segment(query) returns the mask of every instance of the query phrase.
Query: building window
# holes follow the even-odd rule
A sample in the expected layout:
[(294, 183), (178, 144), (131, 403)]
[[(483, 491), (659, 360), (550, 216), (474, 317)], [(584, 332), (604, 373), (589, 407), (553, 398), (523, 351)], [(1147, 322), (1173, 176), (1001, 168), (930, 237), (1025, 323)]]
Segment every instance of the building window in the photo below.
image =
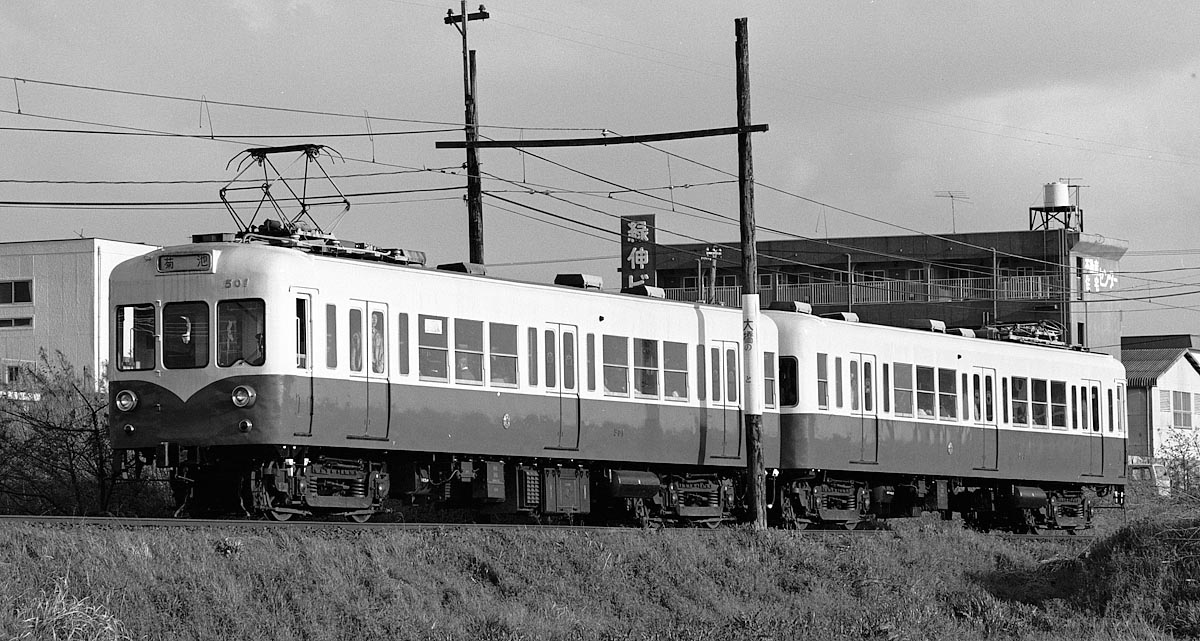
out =
[(1175, 391), (1171, 392), (1172, 400), (1172, 413), (1173, 415), (1172, 426), (1176, 428), (1192, 428), (1191, 393)]
[(32, 293), (32, 280), (13, 280), (11, 281), (0, 281), (0, 304), (28, 304), (33, 302)]
[(17, 318), (10, 318), (0, 319), (0, 328), (23, 328), (32, 327), (33, 323), (33, 319), (30, 317), (19, 317)]

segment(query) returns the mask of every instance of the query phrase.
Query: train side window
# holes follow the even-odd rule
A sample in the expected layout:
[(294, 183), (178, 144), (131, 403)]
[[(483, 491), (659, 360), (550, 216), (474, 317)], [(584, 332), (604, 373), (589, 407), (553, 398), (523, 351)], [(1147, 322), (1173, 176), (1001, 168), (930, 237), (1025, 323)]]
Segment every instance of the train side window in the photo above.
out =
[(241, 364), (256, 366), (262, 365), (265, 359), (265, 303), (260, 299), (243, 299), (217, 302), (218, 357), (217, 366), (224, 367)]
[(332, 369), (336, 368), (338, 360), (337, 339), (337, 309), (335, 305), (331, 304), (325, 306), (326, 312), (325, 317), (326, 347), (326, 364), (327, 368)]
[(977, 422), (981, 421), (982, 417), (981, 407), (982, 401), (982, 393), (981, 378), (979, 374), (973, 374), (972, 379), (973, 414), (970, 416), (964, 416), (964, 419), (971, 419)]
[(726, 394), (726, 402), (731, 404), (737, 402), (740, 379), (738, 372), (738, 350), (731, 348), (727, 348), (725, 352)]
[(696, 350), (696, 363), (697, 385), (696, 385), (698, 400), (702, 401), (706, 400), (707, 383), (706, 354), (706, 349), (704, 345), (697, 345)]
[(463, 319), (455, 319), (454, 323), (455, 367), (455, 383), (482, 384), (483, 380), (483, 322), (479, 321)]
[(768, 407), (774, 407), (775, 403), (776, 393), (775, 360), (773, 352), (764, 352), (764, 404)]
[[(965, 371), (961, 376), (961, 388), (962, 418), (965, 422), (971, 420), (971, 415), (969, 403), (969, 396), (968, 376)], [(978, 419), (978, 411), (976, 410), (975, 414)]]
[(309, 348), (310, 342), (309, 300), (307, 296), (300, 296), (296, 300), (296, 367), (302, 369), (307, 369), (310, 365), (310, 357)]
[(1067, 406), (1066, 383), (1063, 381), (1050, 381), (1050, 388), (1051, 416), (1051, 424), (1053, 428), (1067, 429)]
[(849, 393), (851, 410), (858, 411), (859, 407), (859, 362), (855, 359), (850, 359), (849, 364)]
[(635, 338), (633, 343), (634, 367), (634, 390), (638, 395), (647, 396), (658, 396), (658, 383), (659, 365), (658, 344), (657, 340)]
[(377, 374), (386, 374), (387, 361), (386, 336), (387, 337), (385, 316), (382, 311), (370, 311), (371, 322), (371, 372)]
[(489, 361), (490, 369), (489, 378), (491, 383), (496, 386), (507, 387), (516, 387), (518, 380), (518, 370), (517, 325), (490, 323), (489, 328)]
[(795, 407), (798, 403), (799, 390), (798, 383), (798, 358), (791, 356), (782, 356), (779, 360), (779, 370), (780, 402), (783, 407)]
[(865, 412), (874, 412), (873, 368), (873, 364), (864, 360), (862, 371), (863, 380), (863, 392), (864, 402), (863, 407)]
[(1079, 430), (1079, 409), (1081, 404), (1079, 401), (1079, 385), (1073, 385), (1070, 388), (1070, 429), (1075, 430)]
[(913, 416), (913, 368), (912, 364), (896, 362), (894, 368), (895, 412), (897, 416)]
[(1013, 424), (1018, 425), (1029, 425), (1029, 400), (1028, 379), (1021, 377), (1012, 377), (1012, 408)]
[[(1116, 411), (1117, 423), (1117, 431), (1121, 433), (1125, 433), (1125, 422), (1126, 418), (1125, 399), (1125, 388), (1123, 384), (1118, 384), (1117, 389), (1117, 407)], [(1195, 396), (1193, 396), (1193, 411), (1198, 409), (1195, 404)]]
[(356, 372), (361, 372), (363, 369), (363, 359), (362, 352), (363, 348), (362, 333), (362, 309), (352, 308), (349, 312), (350, 352), (350, 370)]
[(946, 420), (955, 420), (957, 416), (958, 398), (956, 384), (956, 370), (948, 369), (938, 368), (939, 402), (939, 418)]
[(406, 376), (410, 374), (410, 349), (409, 326), (409, 318), (407, 313), (399, 313), (397, 317), (397, 349), (398, 359), (397, 366), (399, 374)]
[(1101, 424), (1100, 399), (1099, 388), (1096, 386), (1091, 386), (1091, 405), (1092, 431), (1097, 432), (1101, 432)]
[(547, 388), (553, 388), (557, 387), (557, 360), (555, 338), (555, 334), (554, 330), (544, 330), (545, 340), (544, 344), (545, 350), (545, 380)]
[(688, 365), (687, 361), (688, 349), (685, 343), (663, 341), (663, 375), (664, 397), (673, 400), (684, 400), (688, 398)]
[(827, 355), (819, 352), (816, 359), (817, 373), (816, 381), (817, 383), (817, 395), (818, 407), (821, 409), (828, 409), (829, 405), (829, 383)]
[(576, 364), (575, 357), (576, 353), (575, 336), (574, 332), (568, 331), (561, 332), (562, 342), (562, 360), (563, 364), (562, 375), (563, 382), (562, 386), (564, 390), (574, 391), (576, 388)]
[(169, 369), (178, 369), (201, 368), (207, 366), (209, 361), (209, 308), (206, 302), (167, 303), (163, 308), (163, 366)]
[(1034, 427), (1047, 427), (1049, 423), (1048, 408), (1048, 400), (1047, 381), (1042, 379), (1031, 379), (1032, 415), (1032, 423)]
[(994, 410), (993, 387), (994, 383), (991, 375), (985, 377), (984, 399), (985, 403), (986, 421), (989, 423), (994, 423), (995, 417)]
[(882, 399), (883, 409), (885, 413), (891, 412), (890, 374), (890, 366), (886, 363), (881, 364), (882, 380), (882, 384), (880, 390), (880, 395)]
[(836, 407), (841, 408), (844, 406), (843, 401), (843, 376), (842, 357), (835, 357), (834, 364), (835, 394)]
[(710, 352), (711, 357), (710, 366), (710, 376), (712, 388), (712, 398), (713, 402), (720, 402), (722, 388), (721, 381), (720, 352), (719, 348), (713, 347)]
[(1113, 432), (1115, 423), (1114, 418), (1114, 407), (1115, 407), (1112, 388), (1106, 390), (1107, 400), (1107, 432)]
[(423, 379), (448, 381), (447, 367), (448, 347), (446, 317), (418, 315), (418, 369), (419, 377)]
[(923, 366), (916, 366), (917, 413), (920, 418), (933, 418), (936, 414), (936, 406), (937, 402), (935, 386), (935, 371), (933, 367)]
[(595, 333), (588, 333), (586, 336), (586, 349), (587, 387), (588, 391), (596, 391), (595, 360)]
[(622, 337), (602, 335), (603, 383), (605, 395), (627, 396), (629, 391), (628, 374), (628, 338)]
[(538, 337), (536, 328), (529, 328), (527, 332), (527, 342), (529, 369), (529, 377), (528, 382), (530, 386), (538, 386), (538, 379), (539, 363), (538, 354)]
[(1003, 421), (1005, 424), (1009, 423), (1009, 379), (1005, 377), (1006, 378), (1002, 378), (1002, 397)]

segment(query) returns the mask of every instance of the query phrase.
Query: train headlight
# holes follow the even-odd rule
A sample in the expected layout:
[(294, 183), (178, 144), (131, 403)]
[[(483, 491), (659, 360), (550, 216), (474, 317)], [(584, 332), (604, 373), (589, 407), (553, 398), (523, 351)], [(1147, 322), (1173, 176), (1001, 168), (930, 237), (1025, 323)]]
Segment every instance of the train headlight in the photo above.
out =
[(255, 390), (250, 385), (240, 385), (235, 387), (231, 394), (232, 403), (239, 408), (247, 408), (253, 406), (257, 397)]
[(132, 411), (138, 405), (138, 397), (133, 391), (127, 390), (121, 390), (115, 397), (115, 404), (118, 410), (125, 412)]

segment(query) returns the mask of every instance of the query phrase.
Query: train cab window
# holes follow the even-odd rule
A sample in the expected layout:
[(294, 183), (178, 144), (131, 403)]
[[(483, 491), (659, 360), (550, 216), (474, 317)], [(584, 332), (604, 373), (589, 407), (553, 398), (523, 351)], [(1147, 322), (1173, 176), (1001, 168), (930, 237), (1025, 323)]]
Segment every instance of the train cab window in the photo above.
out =
[(628, 338), (614, 336), (602, 335), (603, 380), (604, 392), (607, 395), (627, 396), (629, 392), (628, 345)]
[(764, 377), (764, 404), (769, 407), (775, 407), (776, 391), (775, 360), (773, 352), (764, 352), (764, 363), (763, 367)]
[(349, 314), (349, 359), (351, 372), (363, 372), (363, 315), (361, 309), (350, 309)]
[(1012, 377), (1012, 424), (1025, 426), (1029, 425), (1029, 398), (1028, 379), (1021, 377)]
[(1058, 429), (1067, 429), (1067, 406), (1066, 383), (1062, 381), (1050, 381), (1050, 388), (1051, 416), (1051, 426)]
[(327, 303), (326, 308), (325, 328), (326, 332), (326, 364), (327, 368), (333, 369), (337, 367), (338, 358), (337, 339), (337, 309), (335, 305)]
[(859, 362), (855, 359), (849, 360), (849, 383), (850, 387), (849, 391), (851, 410), (858, 411), (859, 407)]
[(896, 362), (894, 366), (894, 378), (895, 412), (897, 416), (913, 416), (913, 401), (914, 397), (913, 378), (913, 368), (912, 364)]
[(528, 328), (527, 335), (527, 339), (528, 361), (529, 365), (528, 369), (529, 373), (528, 384), (531, 386), (538, 386), (538, 379), (539, 363), (538, 356), (538, 338), (536, 328)]
[(686, 344), (674, 342), (663, 341), (663, 375), (664, 397), (670, 400), (686, 400), (688, 396), (688, 365), (687, 361), (688, 349)]
[(658, 341), (647, 339), (635, 339), (633, 344), (634, 366), (634, 389), (637, 394), (643, 396), (658, 396), (659, 370)]
[(956, 380), (956, 371), (951, 369), (946, 369), (938, 368), (939, 400), (939, 418), (945, 420), (955, 420), (957, 416), (958, 400)]
[(483, 384), (483, 321), (460, 319), (454, 319), (454, 342), (455, 382), (467, 384)]
[(1040, 379), (1031, 379), (1032, 415), (1032, 425), (1035, 427), (1047, 427), (1049, 423), (1048, 420), (1048, 398), (1047, 381)]
[(398, 374), (406, 376), (410, 374), (410, 349), (409, 326), (409, 317), (407, 313), (399, 313), (397, 317), (397, 366)]
[(152, 304), (120, 306), (116, 308), (117, 327), (117, 366), (120, 371), (154, 369), (156, 365), (155, 308)]
[(423, 379), (446, 381), (448, 377), (447, 370), (448, 348), (447, 325), (445, 317), (418, 315), (418, 369), (419, 377)]
[(817, 395), (818, 407), (821, 409), (828, 409), (829, 405), (829, 379), (828, 372), (827, 355), (822, 353), (818, 353), (816, 361), (817, 369), (817, 375), (816, 379), (817, 385)]
[(498, 323), (490, 323), (489, 328), (489, 380), (494, 386), (509, 387), (516, 387), (518, 379), (517, 338), (517, 326)]
[(795, 407), (798, 403), (799, 390), (798, 385), (798, 358), (791, 356), (784, 356), (779, 358), (779, 374), (780, 402), (783, 407)]
[(168, 369), (178, 369), (201, 368), (209, 364), (209, 308), (206, 302), (167, 303), (163, 308), (163, 366)]
[(921, 366), (916, 366), (917, 412), (919, 418), (933, 418), (936, 414), (936, 406), (937, 402), (935, 384), (935, 371), (933, 367)]
[(260, 299), (244, 299), (242, 300), (220, 301), (217, 305), (217, 339), (218, 353), (217, 366), (224, 367), (243, 364), (254, 366), (262, 365), (265, 359), (265, 303)]

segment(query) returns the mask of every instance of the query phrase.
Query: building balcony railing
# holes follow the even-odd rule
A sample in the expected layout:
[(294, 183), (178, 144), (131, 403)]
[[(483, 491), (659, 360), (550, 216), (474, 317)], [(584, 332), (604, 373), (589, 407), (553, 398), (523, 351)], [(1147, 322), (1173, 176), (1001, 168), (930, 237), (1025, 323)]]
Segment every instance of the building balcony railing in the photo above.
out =
[[(917, 281), (882, 279), (869, 279), (852, 283), (833, 283), (777, 285), (772, 288), (759, 290), (763, 305), (775, 301), (801, 301), (816, 305), (847, 305), (849, 292), (853, 291), (853, 304), (923, 303), (980, 300), (1046, 300), (1062, 296), (1062, 278), (1052, 275), (1002, 276), (995, 281), (990, 277), (945, 279)], [(739, 306), (742, 287), (737, 285), (705, 289), (705, 297), (714, 296), (717, 302), (729, 306)], [(699, 301), (701, 293), (695, 288), (666, 288), (665, 295), (667, 299), (685, 301)]]

